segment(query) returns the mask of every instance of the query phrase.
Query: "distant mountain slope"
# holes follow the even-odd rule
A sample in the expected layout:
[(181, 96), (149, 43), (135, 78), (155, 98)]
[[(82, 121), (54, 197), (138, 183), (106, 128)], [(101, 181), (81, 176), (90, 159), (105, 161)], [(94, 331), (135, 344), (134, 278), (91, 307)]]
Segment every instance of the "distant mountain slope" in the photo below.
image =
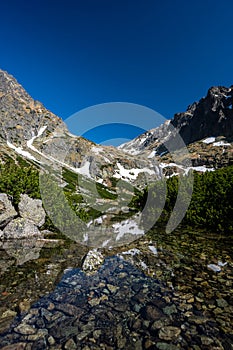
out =
[[(158, 178), (164, 173), (169, 176), (175, 173), (186, 172), (190, 166), (198, 166), (197, 170), (201, 171), (206, 170), (203, 166), (215, 168), (230, 164), (232, 157), (233, 113), (232, 107), (233, 99), (233, 87), (228, 88), (222, 87), (213, 87), (209, 89), (207, 96), (189, 106), (186, 112), (175, 114), (173, 119), (154, 129), (150, 130), (131, 141), (118, 147), (100, 146), (84, 138), (75, 136), (70, 134), (64, 122), (58, 117), (46, 109), (40, 102), (33, 100), (19, 83), (5, 71), (0, 70), (0, 142), (2, 154), (18, 154), (40, 166), (48, 162), (67, 169), (108, 187), (112, 187), (120, 179), (129, 182), (134, 186), (141, 188), (149, 181), (153, 181)], [(176, 165), (182, 164), (179, 168), (172, 171), (170, 165), (174, 161), (172, 152), (185, 145), (189, 148), (189, 153), (183, 154), (175, 160)], [(214, 137), (213, 142), (202, 142), (201, 140), (210, 137)]]
[(0, 142), (2, 150), (6, 153), (17, 153), (31, 161), (41, 165), (47, 162), (53, 163), (66, 168), (76, 173), (111, 187), (113, 182), (120, 179), (130, 182), (137, 186), (144, 185), (143, 174), (154, 179), (158, 174), (158, 168), (155, 169), (153, 162), (146, 158), (138, 158), (128, 155), (114, 147), (100, 146), (82, 137), (75, 136), (70, 134), (64, 122), (58, 117), (46, 109), (40, 102), (33, 100), (15, 78), (4, 71), (0, 70)]
[(229, 88), (220, 86), (218, 87), (213, 87), (208, 90), (207, 96), (189, 106), (185, 112), (175, 114), (173, 119), (166, 122), (158, 128), (152, 129), (133, 140), (120, 146), (119, 149), (131, 154), (138, 154), (147, 150), (154, 151), (155, 154), (160, 155), (168, 149), (173, 150), (179, 149), (182, 145), (181, 139), (187, 146), (193, 143), (208, 137), (221, 137), (226, 139), (231, 142), (233, 139), (233, 111), (232, 107), (233, 103), (233, 85)]

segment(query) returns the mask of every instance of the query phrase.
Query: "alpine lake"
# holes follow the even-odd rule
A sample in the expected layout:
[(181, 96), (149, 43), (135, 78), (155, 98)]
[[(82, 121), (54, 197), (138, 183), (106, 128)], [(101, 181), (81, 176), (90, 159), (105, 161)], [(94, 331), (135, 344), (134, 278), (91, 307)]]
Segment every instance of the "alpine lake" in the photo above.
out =
[(195, 350), (204, 349), (219, 350), (223, 349), (228, 350), (233, 349), (233, 262), (232, 237), (181, 227), (169, 234), (157, 227), (141, 238), (125, 246), (109, 249), (101, 249), (92, 253), (98, 255), (100, 265), (91, 271), (84, 271), (82, 267), (89, 249), (73, 241), (62, 238), (49, 236), (42, 241), (15, 241), (1, 242), (0, 251), (1, 264), (0, 269), (1, 278), (0, 283), (0, 348), (5, 350), (80, 349), (86, 350), (99, 349), (130, 349), (134, 350), (147, 349), (158, 349), (165, 350), (186, 349)]

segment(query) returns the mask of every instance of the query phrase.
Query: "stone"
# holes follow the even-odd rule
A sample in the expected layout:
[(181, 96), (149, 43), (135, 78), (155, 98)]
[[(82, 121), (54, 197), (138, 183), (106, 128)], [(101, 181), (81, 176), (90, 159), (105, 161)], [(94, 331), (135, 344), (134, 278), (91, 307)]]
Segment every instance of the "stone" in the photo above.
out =
[(30, 335), (28, 336), (28, 340), (32, 341), (36, 341), (42, 338), (42, 339), (46, 339), (45, 338), (47, 335), (48, 334), (48, 330), (46, 329), (39, 329), (37, 333), (35, 334)]
[(33, 327), (29, 325), (23, 323), (21, 324), (15, 328), (14, 329), (15, 332), (25, 335), (28, 335), (35, 334), (37, 330)]
[(46, 213), (45, 212), (42, 206), (42, 201), (39, 199), (34, 199), (30, 198), (27, 194), (21, 194), (20, 197), (20, 201), (18, 206), (19, 210), (19, 213), (21, 217), (29, 220), (33, 222), (33, 224), (39, 227), (41, 227), (45, 222)]
[(156, 345), (157, 349), (162, 350), (178, 350), (181, 348), (179, 348), (174, 345), (166, 343), (160, 342), (156, 343)]
[(3, 232), (6, 239), (11, 239), (28, 238), (35, 237), (42, 238), (42, 235), (38, 229), (30, 220), (23, 218), (17, 218), (13, 220), (4, 228)]
[(152, 346), (156, 344), (152, 341), (153, 340), (147, 339), (146, 340), (144, 344), (144, 348), (147, 349), (152, 349)]
[(126, 338), (123, 338), (121, 337), (117, 339), (117, 349), (125, 349), (126, 342)]
[(77, 346), (73, 339), (69, 339), (65, 344), (64, 348), (67, 350), (76, 350), (77, 348)]
[(108, 297), (105, 295), (103, 295), (99, 298), (93, 298), (88, 301), (88, 302), (92, 307), (100, 304), (101, 301), (108, 300)]
[(102, 333), (102, 331), (98, 329), (93, 331), (93, 335), (94, 339), (98, 339)]
[(142, 344), (142, 340), (140, 339), (136, 341), (134, 345), (134, 350), (143, 350)]
[(206, 336), (202, 335), (201, 337), (201, 341), (203, 345), (209, 345), (213, 343), (213, 339), (210, 338)]
[(8, 194), (0, 193), (0, 227), (1, 227), (7, 224), (11, 220), (18, 215), (12, 204), (7, 195)]
[(218, 307), (223, 308), (227, 307), (228, 305), (227, 301), (224, 299), (218, 299), (216, 300)]
[(170, 341), (171, 340), (175, 340), (180, 335), (181, 331), (182, 330), (177, 327), (171, 326), (168, 326), (161, 328), (159, 332), (159, 338), (161, 339)]
[(25, 299), (19, 303), (19, 306), (20, 312), (26, 312), (30, 309), (31, 303), (29, 299)]
[(177, 309), (175, 305), (173, 303), (171, 306), (167, 306), (163, 308), (163, 310), (164, 314), (169, 315), (174, 314), (172, 313), (177, 313)]
[(10, 310), (6, 310), (6, 311), (2, 313), (1, 318), (5, 318), (12, 317), (12, 318), (16, 316), (18, 314), (14, 311), (9, 309)]
[(24, 343), (20, 342), (21, 343), (16, 343), (9, 345), (5, 346), (2, 348), (0, 349), (3, 350), (22, 350), (26, 349), (26, 345), (28, 344)]
[(150, 305), (149, 305), (144, 308), (143, 308), (142, 312), (142, 316), (148, 320), (153, 320), (151, 321), (159, 320), (163, 315), (161, 311), (161, 310), (154, 306)]
[(119, 288), (119, 287), (109, 284), (107, 284), (107, 287), (108, 289), (112, 294), (116, 292)]
[(161, 320), (156, 320), (158, 321), (154, 321), (151, 326), (151, 330), (154, 331), (155, 331), (162, 328), (164, 326), (164, 322)]
[(90, 332), (86, 332), (84, 331), (82, 332), (77, 335), (77, 339), (78, 341), (82, 341), (83, 339), (87, 337)]
[(88, 252), (84, 258), (82, 265), (82, 268), (84, 272), (88, 275), (95, 273), (97, 271), (104, 261), (104, 257), (101, 252), (97, 251), (97, 249), (93, 249)]
[(54, 345), (55, 343), (55, 339), (51, 336), (48, 337), (48, 342), (50, 345)]

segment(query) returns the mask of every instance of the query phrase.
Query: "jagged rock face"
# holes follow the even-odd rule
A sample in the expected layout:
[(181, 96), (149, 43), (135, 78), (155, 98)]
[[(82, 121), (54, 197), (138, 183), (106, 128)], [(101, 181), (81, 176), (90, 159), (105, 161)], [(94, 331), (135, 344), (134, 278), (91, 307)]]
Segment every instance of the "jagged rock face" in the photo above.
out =
[(171, 122), (172, 125), (180, 131), (180, 134), (186, 145), (209, 136), (224, 136), (227, 138), (232, 138), (233, 132), (233, 112), (232, 108), (233, 102), (233, 87), (227, 88), (219, 86), (221, 87), (214, 87), (210, 88), (206, 97), (201, 99), (199, 102), (189, 106), (186, 112), (176, 114)]
[(11, 143), (18, 144), (22, 144), (36, 135), (41, 127), (47, 126), (46, 133), (48, 134), (52, 132), (56, 129), (57, 130), (65, 131), (66, 127), (62, 120), (49, 111), (39, 102), (32, 99), (18, 82), (10, 75), (4, 71), (0, 70), (0, 137), (6, 140), (7, 138)]
[[(1, 148), (5, 150), (6, 142), (8, 146), (8, 153), (14, 151), (30, 160), (42, 165), (48, 162), (54, 166), (62, 166), (87, 177), (95, 181), (100, 181), (107, 186), (111, 187), (111, 178), (124, 179), (138, 186), (144, 183), (137, 174), (146, 173), (153, 178), (156, 174), (154, 167), (150, 160), (144, 159), (138, 159), (129, 155), (113, 147), (109, 147), (99, 146), (88, 140), (70, 134), (62, 120), (50, 112), (46, 110), (42, 104), (32, 99), (23, 88), (14, 78), (4, 71), (0, 70), (0, 140)], [(131, 169), (135, 170), (135, 174), (130, 173)]]
[(184, 145), (188, 145), (192, 143), (210, 136), (223, 136), (232, 141), (233, 129), (233, 86), (229, 88), (219, 86), (221, 87), (213, 87), (209, 89), (207, 96), (189, 106), (185, 112), (175, 114), (172, 120), (166, 122), (158, 128), (152, 129), (120, 147), (123, 150), (132, 154), (138, 154), (147, 150), (156, 150), (158, 155), (162, 153), (167, 149), (172, 150), (178, 149)]

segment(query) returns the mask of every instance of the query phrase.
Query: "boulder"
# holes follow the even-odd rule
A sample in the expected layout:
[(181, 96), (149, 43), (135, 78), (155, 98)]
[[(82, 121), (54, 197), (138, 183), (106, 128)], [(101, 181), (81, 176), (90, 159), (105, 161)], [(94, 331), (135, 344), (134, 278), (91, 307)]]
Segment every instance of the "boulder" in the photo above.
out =
[(27, 238), (36, 237), (41, 238), (43, 237), (41, 233), (38, 229), (33, 223), (33, 222), (27, 219), (23, 218), (17, 218), (13, 220), (4, 228), (3, 233), (5, 239), (16, 239)]
[(19, 213), (21, 217), (29, 220), (33, 222), (34, 224), (35, 225), (39, 227), (43, 225), (45, 221), (46, 214), (42, 206), (42, 201), (38, 199), (34, 199), (30, 198), (27, 194), (21, 194), (18, 209), (19, 207)]
[(0, 227), (2, 227), (4, 226), (11, 220), (18, 215), (14, 208), (12, 204), (7, 195), (8, 194), (0, 193)]
[(92, 249), (94, 250), (90, 250), (86, 255), (83, 260), (82, 267), (83, 271), (88, 275), (94, 274), (97, 271), (104, 261), (104, 257), (101, 252), (97, 251), (97, 249)]

